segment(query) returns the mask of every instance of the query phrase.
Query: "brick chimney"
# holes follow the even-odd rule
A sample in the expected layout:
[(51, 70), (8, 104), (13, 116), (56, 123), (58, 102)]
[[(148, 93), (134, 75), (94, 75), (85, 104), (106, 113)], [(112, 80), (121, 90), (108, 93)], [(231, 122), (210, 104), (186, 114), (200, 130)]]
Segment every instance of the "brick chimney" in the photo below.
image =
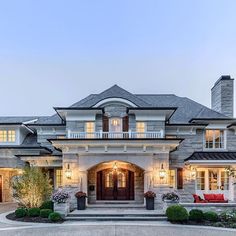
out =
[(234, 95), (234, 79), (232, 79), (230, 75), (223, 75), (218, 79), (211, 90), (211, 105), (212, 109), (225, 115), (229, 117), (233, 117)]

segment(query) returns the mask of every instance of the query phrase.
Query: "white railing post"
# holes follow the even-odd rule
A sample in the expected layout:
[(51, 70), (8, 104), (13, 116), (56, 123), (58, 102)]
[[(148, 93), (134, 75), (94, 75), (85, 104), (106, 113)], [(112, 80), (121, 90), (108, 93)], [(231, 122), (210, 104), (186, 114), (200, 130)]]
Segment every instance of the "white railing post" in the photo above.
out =
[(68, 130), (68, 138), (71, 138), (71, 132), (72, 131)]

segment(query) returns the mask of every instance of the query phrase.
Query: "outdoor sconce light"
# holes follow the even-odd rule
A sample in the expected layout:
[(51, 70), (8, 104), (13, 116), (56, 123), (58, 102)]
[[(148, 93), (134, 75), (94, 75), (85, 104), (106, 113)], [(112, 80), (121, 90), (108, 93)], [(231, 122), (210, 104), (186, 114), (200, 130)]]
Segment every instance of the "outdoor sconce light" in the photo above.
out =
[(164, 179), (166, 176), (166, 172), (163, 166), (163, 164), (161, 164), (161, 170), (159, 172), (160, 179)]
[(67, 179), (71, 179), (72, 175), (72, 169), (71, 171), (70, 166), (68, 163), (67, 168), (65, 172), (65, 175)]
[(193, 168), (191, 170), (191, 178), (194, 179), (196, 178), (196, 170), (197, 169)]

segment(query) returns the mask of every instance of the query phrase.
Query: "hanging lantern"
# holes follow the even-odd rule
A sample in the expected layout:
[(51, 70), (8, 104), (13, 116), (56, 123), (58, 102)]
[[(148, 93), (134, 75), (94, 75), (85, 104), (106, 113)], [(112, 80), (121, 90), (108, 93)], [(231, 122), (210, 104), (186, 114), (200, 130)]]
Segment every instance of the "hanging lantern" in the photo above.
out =
[(159, 172), (160, 179), (164, 179), (166, 176), (166, 172), (163, 166), (163, 164), (161, 164), (161, 170)]
[(71, 171), (70, 166), (68, 163), (67, 168), (65, 172), (65, 175), (67, 179), (71, 179), (72, 175), (72, 169)]

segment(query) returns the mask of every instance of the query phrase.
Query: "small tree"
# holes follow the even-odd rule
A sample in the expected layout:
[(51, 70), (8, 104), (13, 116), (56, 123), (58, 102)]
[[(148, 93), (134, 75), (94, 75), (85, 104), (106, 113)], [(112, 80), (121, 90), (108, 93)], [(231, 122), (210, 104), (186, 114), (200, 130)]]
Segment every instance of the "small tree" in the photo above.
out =
[(15, 178), (13, 180), (11, 183), (11, 186), (13, 190), (13, 196), (19, 203), (20, 204), (26, 207), (32, 208), (33, 207), (40, 207), (43, 202), (49, 199), (50, 196), (52, 192), (52, 188), (51, 181), (48, 174), (44, 174), (41, 169), (40, 169), (36, 167), (26, 167), (24, 170), (22, 175)]

